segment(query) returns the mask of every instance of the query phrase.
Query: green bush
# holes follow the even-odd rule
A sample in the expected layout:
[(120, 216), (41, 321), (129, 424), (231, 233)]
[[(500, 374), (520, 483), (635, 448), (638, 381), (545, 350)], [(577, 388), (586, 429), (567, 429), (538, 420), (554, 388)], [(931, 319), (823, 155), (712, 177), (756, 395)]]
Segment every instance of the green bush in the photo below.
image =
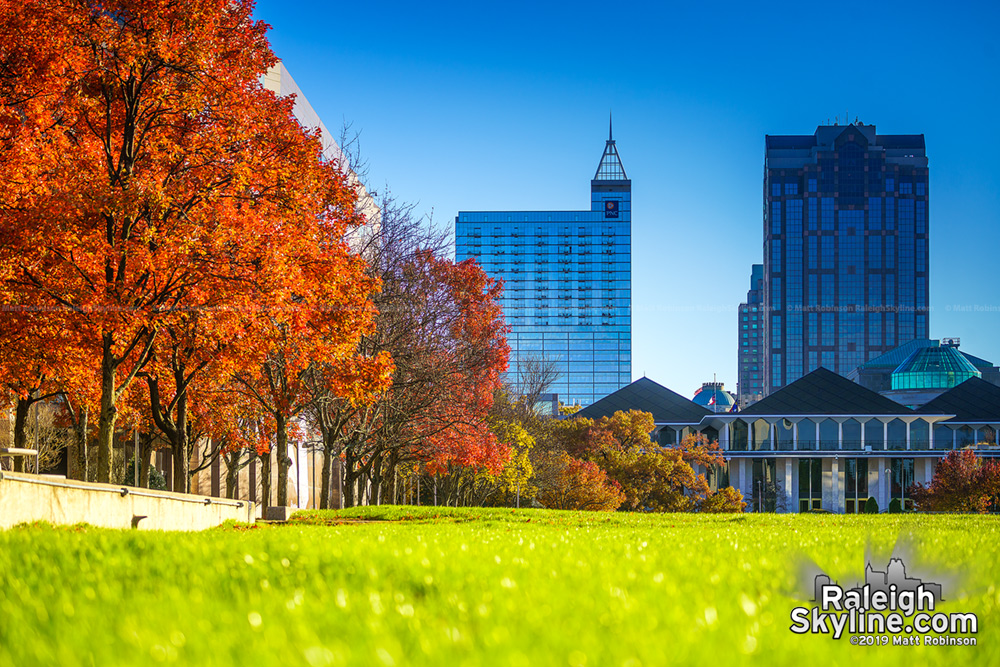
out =
[[(153, 490), (159, 490), (163, 491), (167, 490), (166, 480), (160, 471), (150, 464), (149, 469), (149, 488)], [(135, 474), (135, 459), (131, 457), (125, 470), (124, 485), (129, 486), (134, 486)]]
[(864, 511), (865, 514), (879, 514), (879, 508), (878, 503), (874, 497), (869, 497), (865, 504)]
[(899, 498), (893, 498), (889, 505), (888, 512), (892, 514), (902, 513), (903, 509), (902, 504)]

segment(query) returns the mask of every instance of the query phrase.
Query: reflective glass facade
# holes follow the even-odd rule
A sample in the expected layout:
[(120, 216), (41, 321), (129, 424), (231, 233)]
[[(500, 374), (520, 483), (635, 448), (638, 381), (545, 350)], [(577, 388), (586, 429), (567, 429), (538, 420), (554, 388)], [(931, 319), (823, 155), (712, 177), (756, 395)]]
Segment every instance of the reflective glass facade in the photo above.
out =
[(753, 264), (749, 288), (746, 302), (739, 305), (739, 320), (738, 383), (737, 394), (740, 408), (748, 407), (763, 397), (764, 380), (762, 350), (763, 332), (762, 328), (763, 294), (763, 264)]
[(519, 377), (519, 365), (526, 360), (544, 360), (553, 363), (560, 374), (550, 391), (558, 393), (562, 403), (587, 405), (631, 382), (631, 185), (622, 166), (613, 139), (609, 139), (591, 187), (591, 209), (583, 211), (484, 212), (460, 212), (456, 219), (456, 260), (476, 259), (490, 276), (504, 281), (503, 309), (510, 328), (511, 361), (508, 376), (515, 384)]
[(923, 135), (877, 135), (874, 125), (820, 126), (813, 136), (767, 136), (764, 187), (764, 393), (772, 392), (821, 366), (843, 375), (874, 358), (914, 338), (928, 338), (928, 167)]
[(891, 375), (891, 385), (893, 390), (912, 389), (950, 389), (973, 377), (982, 377), (982, 373), (955, 347), (942, 346), (916, 349)]

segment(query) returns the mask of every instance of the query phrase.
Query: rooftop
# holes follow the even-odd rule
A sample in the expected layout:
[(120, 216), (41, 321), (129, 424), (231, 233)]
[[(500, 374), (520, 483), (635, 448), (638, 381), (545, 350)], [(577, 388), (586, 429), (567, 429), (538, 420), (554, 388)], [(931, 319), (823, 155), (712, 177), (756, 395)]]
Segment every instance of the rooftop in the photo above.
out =
[(639, 410), (651, 413), (657, 424), (696, 424), (712, 412), (663, 386), (649, 379), (644, 377), (614, 392), (577, 412), (572, 416), (594, 419), (609, 417), (618, 411)]
[(820, 367), (741, 411), (742, 415), (897, 415), (912, 413), (910, 409), (847, 379), (830, 370)]
[(985, 422), (996, 423), (1000, 418), (1000, 387), (977, 377), (972, 377), (927, 403), (917, 411), (921, 413), (946, 414), (954, 414), (953, 422)]

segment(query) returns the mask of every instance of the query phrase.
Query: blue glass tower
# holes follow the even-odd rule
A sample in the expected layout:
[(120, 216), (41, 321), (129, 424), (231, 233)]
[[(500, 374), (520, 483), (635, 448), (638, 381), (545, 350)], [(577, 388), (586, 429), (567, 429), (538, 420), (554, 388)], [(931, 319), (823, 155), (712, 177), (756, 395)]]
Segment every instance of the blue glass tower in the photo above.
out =
[(928, 163), (923, 135), (878, 135), (874, 125), (820, 126), (813, 135), (766, 137), (764, 192), (764, 327), (765, 395), (786, 385), (821, 366), (845, 376), (862, 364), (916, 338), (928, 338), (928, 200)]
[(590, 211), (460, 212), (456, 218), (456, 260), (476, 259), (490, 276), (504, 281), (503, 308), (510, 330), (511, 363), (507, 378), (516, 386), (528, 361), (550, 362), (559, 373), (550, 391), (558, 393), (562, 403), (587, 405), (631, 382), (631, 274), (630, 253), (631, 231), (631, 183), (624, 169), (609, 127), (609, 137), (592, 183)]

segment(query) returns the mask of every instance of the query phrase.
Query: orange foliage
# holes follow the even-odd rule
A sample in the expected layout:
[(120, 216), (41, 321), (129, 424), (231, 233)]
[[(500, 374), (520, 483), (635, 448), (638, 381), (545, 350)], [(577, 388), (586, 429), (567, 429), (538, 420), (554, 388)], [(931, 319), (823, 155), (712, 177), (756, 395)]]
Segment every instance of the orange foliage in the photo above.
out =
[(539, 500), (546, 508), (555, 509), (605, 511), (615, 511), (625, 500), (626, 496), (617, 482), (608, 478), (607, 474), (595, 462), (576, 459), (562, 452), (546, 463), (554, 468), (554, 474), (550, 482), (539, 490)]
[[(315, 358), (329, 359), (337, 370), (329, 379), (338, 392), (357, 398), (380, 386), (388, 371), (388, 361), (356, 358), (358, 338), (371, 327), (374, 311), (367, 297), (377, 286), (342, 240), (348, 229), (364, 222), (355, 205), (355, 195), (337, 164), (323, 160), (316, 134), (304, 131), (292, 115), (293, 101), (263, 89), (260, 78), (276, 61), (265, 38), (266, 26), (252, 19), (252, 0), (110, 0), (100, 3), (69, 3), (58, 0), (0, 0), (0, 61), (6, 66), (0, 90), (0, 212), (0, 299), (40, 315), (21, 319), (5, 335), (30, 339), (35, 345), (18, 345), (9, 362), (13, 367), (34, 367), (73, 386), (100, 386), (99, 479), (110, 474), (110, 441), (122, 397), (140, 370), (155, 378), (181, 369), (182, 377), (210, 368), (216, 378), (237, 369), (257, 366), (278, 348), (286, 378), (294, 378)], [(81, 360), (64, 365), (35, 351), (69, 350)], [(295, 398), (294, 388), (273, 397), (280, 409)], [(172, 393), (184, 392), (186, 383), (174, 383)]]

